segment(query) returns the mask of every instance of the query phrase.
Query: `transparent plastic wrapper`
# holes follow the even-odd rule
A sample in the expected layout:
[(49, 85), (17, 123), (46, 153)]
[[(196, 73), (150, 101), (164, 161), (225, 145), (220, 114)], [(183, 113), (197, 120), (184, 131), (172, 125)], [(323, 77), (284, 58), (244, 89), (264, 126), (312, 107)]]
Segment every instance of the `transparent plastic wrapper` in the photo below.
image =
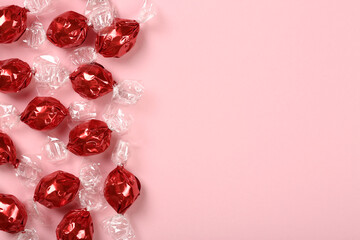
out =
[(124, 215), (120, 214), (116, 215), (103, 221), (105, 231), (115, 240), (129, 240), (136, 239), (136, 237), (128, 219)]
[(155, 4), (150, 0), (144, 0), (144, 2), (139, 15), (137, 18), (137, 20), (140, 24), (144, 23), (148, 21), (157, 15), (157, 9)]
[(30, 11), (30, 13), (37, 14), (41, 13), (42, 12), (50, 6), (53, 0), (24, 0), (24, 7)]
[(10, 105), (0, 104), (0, 130), (3, 131), (7, 132), (17, 126), (20, 121), (20, 112), (12, 105)]
[(123, 80), (118, 84), (114, 85), (113, 96), (113, 101), (114, 101), (120, 104), (129, 105), (135, 104), (139, 101), (142, 96), (144, 92), (144, 87), (139, 81), (131, 80)]
[(79, 48), (74, 50), (72, 54), (70, 55), (70, 59), (73, 64), (78, 66), (79, 65), (95, 62), (97, 58), (97, 55), (95, 49), (92, 47), (81, 47)]
[(45, 159), (53, 163), (60, 163), (65, 161), (68, 157), (68, 151), (64, 142), (59, 139), (54, 137), (48, 136), (46, 144), (43, 147), (42, 151), (44, 159)]
[(80, 171), (79, 178), (81, 182), (83, 187), (86, 189), (98, 189), (100, 184), (102, 180), (102, 177), (100, 168), (100, 164), (96, 163), (89, 163), (91, 164), (86, 164), (82, 167)]
[(71, 103), (69, 107), (69, 111), (72, 121), (78, 122), (83, 121), (89, 120), (91, 119), (95, 119), (97, 114), (96, 113), (96, 109), (95, 104), (91, 101), (76, 101), (72, 103)]
[(89, 23), (93, 28), (95, 32), (97, 32), (106, 27), (111, 25), (113, 23), (115, 15), (114, 9), (111, 4), (112, 3), (108, 0), (88, 0), (87, 3), (85, 10), (85, 15), (88, 19)]
[(39, 237), (36, 230), (32, 228), (30, 229), (25, 229), (24, 231), (17, 234), (16, 240), (39, 240)]
[(101, 183), (102, 181), (102, 176), (100, 167), (100, 163), (86, 163), (80, 170), (79, 178), (83, 187), (79, 192), (79, 197), (81, 206), (85, 208), (89, 211), (93, 210), (96, 211), (104, 209), (106, 205), (105, 199), (103, 195)]
[(40, 174), (41, 176), (42, 169), (39, 167), (38, 162), (41, 161), (41, 156), (37, 155), (21, 155), (20, 157), (20, 161), (19, 166), (15, 169), (16, 173), (16, 176), (23, 180), (28, 187), (33, 187), (37, 184), (40, 179)]
[(34, 76), (35, 81), (37, 84), (37, 90), (40, 95), (53, 95), (55, 91), (64, 85), (67, 80), (68, 82), (69, 76), (69, 72), (65, 67), (61, 66), (59, 58), (49, 55), (42, 55), (34, 59), (33, 67), (36, 72)]
[(23, 42), (25, 42), (28, 46), (32, 48), (37, 49), (45, 42), (46, 38), (46, 33), (42, 24), (43, 23), (38, 22), (34, 22), (31, 26), (26, 29), (26, 31), (24, 35)]
[(126, 165), (127, 161), (129, 157), (129, 143), (122, 140), (119, 140), (116, 145), (114, 150), (112, 154), (112, 159), (113, 163), (117, 165), (122, 166)]
[(119, 104), (113, 102), (108, 105), (108, 106), (104, 114), (103, 115), (104, 120), (107, 124), (110, 129), (120, 134), (125, 134), (129, 129), (133, 121), (133, 119), (131, 115), (124, 113)]
[(104, 199), (102, 191), (98, 190), (88, 189), (81, 189), (79, 192), (79, 197), (81, 206), (89, 211), (97, 211), (105, 209), (107, 206), (105, 199)]

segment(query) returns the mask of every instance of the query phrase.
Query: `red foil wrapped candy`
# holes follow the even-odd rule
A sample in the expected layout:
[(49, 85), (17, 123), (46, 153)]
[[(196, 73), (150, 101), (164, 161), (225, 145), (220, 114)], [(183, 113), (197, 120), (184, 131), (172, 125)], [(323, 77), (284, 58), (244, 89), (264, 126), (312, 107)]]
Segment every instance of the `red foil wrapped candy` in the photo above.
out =
[(116, 18), (111, 26), (105, 28), (98, 33), (95, 46), (96, 51), (105, 57), (120, 57), (132, 49), (136, 42), (137, 37), (140, 29), (140, 26), (138, 22), (134, 20)]
[(80, 185), (80, 180), (75, 176), (69, 173), (61, 171), (56, 171), (42, 178), (35, 189), (34, 200), (45, 206), (49, 208), (58, 208), (66, 205), (74, 200), (79, 189)]
[(8, 59), (0, 61), (0, 91), (5, 92), (18, 92), (24, 88), (28, 86), (31, 81), (33, 73), (30, 66), (25, 62), (21, 60), (16, 58)]
[(93, 228), (93, 224), (90, 212), (84, 209), (77, 210), (73, 210), (66, 214), (62, 220), (57, 227), (56, 231), (57, 239), (60, 240), (92, 240), (94, 230)]
[(22, 36), (25, 31), (27, 27), (26, 20), (27, 22), (27, 14), (28, 10), (24, 8), (15, 5), (12, 5), (8, 6), (0, 7), (0, 43), (11, 43), (16, 41)]
[(49, 130), (53, 129), (58, 126), (69, 113), (67, 108), (63, 105), (57, 99), (50, 97), (35, 97), (28, 105), (25, 109), (21, 115), (21, 120), (32, 128), (38, 130)]
[(124, 214), (126, 211), (133, 203), (138, 197), (140, 193), (141, 186), (139, 180), (132, 173), (128, 171), (122, 166), (119, 166), (113, 170), (108, 176), (105, 182), (104, 195), (108, 203), (114, 208), (117, 213)]
[(92, 120), (85, 122), (78, 125), (73, 129), (72, 129), (69, 135), (69, 142), (66, 148), (73, 153), (80, 156), (88, 156), (98, 154), (103, 152), (109, 147), (111, 138), (111, 131), (105, 122), (98, 120)]
[(17, 233), (23, 231), (25, 227), (27, 220), (27, 213), (25, 207), (15, 196), (7, 194), (0, 194), (0, 230), (10, 233)]
[(0, 132), (0, 165), (7, 163), (13, 164), (12, 165), (16, 168), (17, 168), (19, 164), (19, 161), (16, 157), (16, 149), (11, 139), (7, 134)]
[(84, 98), (91, 99), (95, 99), (104, 95), (112, 91), (114, 82), (112, 76), (112, 74), (101, 65), (97, 63), (92, 63), (86, 64), (80, 66), (70, 75), (70, 79), (72, 83), (73, 88), (78, 94)]
[(60, 15), (53, 20), (49, 26), (47, 32), (47, 36), (48, 40), (58, 47), (63, 48), (68, 48), (75, 47), (81, 45), (85, 41), (87, 34), (88, 30), (87, 19), (86, 17), (80, 14), (73, 11), (69, 11)]

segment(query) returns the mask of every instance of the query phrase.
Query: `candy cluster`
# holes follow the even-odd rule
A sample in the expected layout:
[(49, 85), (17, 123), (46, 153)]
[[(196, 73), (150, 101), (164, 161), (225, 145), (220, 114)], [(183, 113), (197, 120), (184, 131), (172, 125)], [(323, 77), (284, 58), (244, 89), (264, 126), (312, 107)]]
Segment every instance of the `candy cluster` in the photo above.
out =
[[(49, 209), (60, 208), (69, 204), (79, 197), (82, 208), (72, 210), (65, 215), (54, 231), (58, 240), (69, 240), (76, 239), (91, 240), (95, 231), (105, 229), (113, 239), (127, 240), (135, 238), (134, 232), (124, 214), (139, 196), (141, 187), (139, 179), (125, 168), (129, 155), (129, 143), (122, 140), (118, 141), (112, 155), (112, 161), (118, 166), (107, 175), (103, 188), (101, 185), (101, 165), (89, 162), (82, 167), (78, 177), (70, 173), (59, 170), (44, 176), (37, 159), (44, 158), (54, 163), (62, 163), (71, 153), (77, 156), (85, 157), (100, 154), (108, 150), (113, 134), (123, 135), (128, 130), (132, 120), (131, 116), (123, 112), (122, 106), (136, 104), (143, 94), (144, 88), (140, 82), (132, 80), (115, 81), (110, 71), (96, 61), (98, 53), (107, 58), (111, 57), (118, 58), (130, 51), (134, 46), (140, 31), (140, 25), (153, 17), (155, 13), (153, 4), (146, 0), (136, 20), (118, 18), (110, 0), (88, 0), (83, 14), (72, 11), (63, 13), (53, 19), (46, 31), (40, 22), (34, 22), (28, 27), (27, 14), (39, 15), (51, 6), (53, 0), (24, 0), (24, 7), (12, 5), (0, 7), (0, 44), (8, 44), (21, 39), (29, 46), (36, 49), (40, 47), (46, 39), (58, 48), (75, 48), (70, 58), (78, 68), (72, 72), (67, 71), (56, 56), (42, 55), (34, 58), (33, 66), (17, 58), (7, 59), (0, 61), (0, 93), (17, 93), (28, 86), (34, 79), (39, 96), (29, 102), (21, 113), (12, 105), (0, 104), (0, 165), (10, 164), (14, 167), (16, 175), (29, 187), (35, 187), (33, 199), (29, 207), (12, 194), (0, 194), (0, 230), (17, 235), (18, 240), (28, 239), (39, 240), (35, 229), (26, 229), (27, 220), (32, 217), (41, 218), (43, 214), (37, 208), (38, 203)], [(67, 144), (53, 136), (49, 137), (40, 155), (17, 155), (16, 148), (11, 138), (11, 129), (22, 122), (37, 131), (45, 131), (57, 128), (66, 119), (75, 124), (69, 134), (69, 140)], [(66, 81), (70, 81), (75, 92), (85, 100), (71, 103), (68, 107), (52, 96)], [(94, 226), (90, 211), (99, 211), (106, 207), (105, 201), (116, 211), (116, 215), (103, 221), (104, 227)], [(95, 106), (92, 101), (112, 92), (112, 100), (106, 108), (101, 120), (97, 118)], [(90, 30), (96, 31), (96, 42), (94, 47), (80, 47), (84, 42)]]

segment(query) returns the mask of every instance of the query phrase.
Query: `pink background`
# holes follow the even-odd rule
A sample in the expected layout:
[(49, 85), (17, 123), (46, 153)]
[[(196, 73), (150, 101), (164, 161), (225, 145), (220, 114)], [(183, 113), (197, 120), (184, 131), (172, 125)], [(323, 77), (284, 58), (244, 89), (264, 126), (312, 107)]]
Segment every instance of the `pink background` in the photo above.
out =
[[(113, 72), (115, 79), (142, 79), (146, 87), (146, 94), (140, 103), (131, 109), (136, 121), (126, 138), (134, 143), (134, 154), (127, 167), (141, 179), (143, 188), (142, 195), (127, 213), (140, 240), (179, 240), (190, 239), (207, 240), (230, 239), (255, 240), (349, 240), (360, 238), (359, 218), (360, 214), (360, 169), (359, 90), (360, 29), (359, 0), (319, 0), (315, 1), (283, 0), (242, 0), (238, 1), (192, 0), (175, 1), (157, 0), (159, 16), (144, 26), (134, 50), (122, 59), (100, 59), (97, 61)], [(66, 56), (69, 51), (58, 49), (47, 42), (38, 52), (19, 43), (0, 46), (1, 59), (19, 57), (31, 63), (34, 56), (46, 53), (59, 55), (65, 63), (69, 61)], [(22, 124), (10, 134), (18, 148), (19, 154), (34, 154), (39, 152), (48, 133), (35, 131)], [(0, 192), (12, 193), (24, 201), (32, 197), (33, 190), (24, 188), (9, 167), (1, 166)], [(15, 95), (0, 94), (1, 102), (15, 104), (21, 111), (35, 95), (34, 83), (27, 90)], [(49, 226), (36, 226), (42, 240), (55, 239), (55, 227), (68, 209), (49, 210), (52, 216)], [(40, 19), (47, 26), (54, 16), (66, 10), (84, 11), (85, 1), (58, 0), (56, 12)], [(122, 16), (132, 17), (140, 5), (140, 1), (120, 0), (116, 5)], [(116, 213), (109, 207), (104, 213), (93, 215), (95, 223), (95, 239), (110, 239), (102, 230), (99, 221)], [(103, 163), (104, 175), (114, 167), (110, 160), (111, 150), (90, 159)], [(57, 95), (65, 105), (79, 98), (68, 85)], [(61, 169), (77, 174), (82, 160), (72, 155), (70, 163)], [(67, 141), (68, 129), (64, 123), (54, 134)], [(43, 163), (47, 174), (61, 167)], [(100, 107), (111, 99), (107, 96), (95, 102)], [(16, 2), (21, 5), (21, 1), (1, 0), (1, 6)], [(0, 239), (12, 239), (10, 235), (0, 232)], [(90, 34), (87, 44), (92, 44), (94, 34)], [(69, 64), (70, 71), (75, 68)]]

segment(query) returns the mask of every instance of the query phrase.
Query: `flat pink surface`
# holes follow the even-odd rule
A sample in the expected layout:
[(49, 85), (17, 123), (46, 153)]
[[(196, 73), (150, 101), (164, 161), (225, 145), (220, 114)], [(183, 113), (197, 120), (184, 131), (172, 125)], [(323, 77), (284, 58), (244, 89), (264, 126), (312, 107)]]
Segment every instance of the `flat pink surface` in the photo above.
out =
[[(140, 103), (131, 109), (136, 120), (132, 130), (126, 137), (134, 143), (134, 154), (127, 167), (142, 181), (142, 195), (127, 213), (140, 240), (208, 240), (231, 239), (254, 240), (352, 240), (360, 238), (359, 218), (360, 214), (360, 113), (360, 73), (359, 69), (360, 49), (360, 5), (358, 0), (325, 0), (309, 1), (287, 0), (262, 0), (218, 1), (214, 0), (180, 1), (157, 0), (159, 16), (144, 26), (134, 50), (122, 59), (100, 59), (97, 61), (112, 71), (116, 79), (142, 79), (146, 87), (146, 94)], [(19, 57), (31, 63), (34, 56), (46, 53), (59, 55), (66, 63), (68, 50), (58, 49), (47, 42), (38, 52), (19, 43), (0, 46), (1, 58)], [(22, 124), (18, 129), (11, 132), (20, 154), (34, 154), (39, 152), (48, 133), (35, 131)], [(10, 168), (1, 166), (0, 192), (12, 193), (24, 201), (31, 199), (33, 190), (23, 187)], [(36, 226), (43, 240), (55, 240), (55, 227), (68, 209), (48, 210), (52, 217), (48, 226)], [(36, 95), (33, 82), (28, 89), (17, 95), (0, 95), (1, 102), (14, 104), (21, 110)], [(54, 16), (66, 10), (84, 11), (85, 1), (75, 0), (57, 0), (56, 12), (40, 19), (46, 27)], [(93, 214), (95, 222), (95, 240), (111, 239), (102, 231), (99, 221), (116, 213), (108, 208), (105, 212)], [(80, 97), (67, 85), (57, 96), (66, 105)], [(90, 159), (103, 163), (104, 174), (113, 168), (110, 158), (111, 150)], [(130, 17), (140, 4), (127, 0), (127, 7), (120, 6), (123, 0), (115, 4), (122, 14)], [(72, 156), (71, 162), (61, 168), (77, 175), (82, 159)], [(67, 141), (68, 130), (65, 124), (52, 133)], [(99, 110), (110, 100), (108, 96), (96, 101)], [(1, 0), (1, 6), (16, 2), (21, 6), (21, 1)], [(45, 164), (48, 173), (61, 167)], [(0, 239), (13, 239), (9, 234), (0, 233)], [(93, 35), (89, 35), (88, 45), (93, 42)]]

